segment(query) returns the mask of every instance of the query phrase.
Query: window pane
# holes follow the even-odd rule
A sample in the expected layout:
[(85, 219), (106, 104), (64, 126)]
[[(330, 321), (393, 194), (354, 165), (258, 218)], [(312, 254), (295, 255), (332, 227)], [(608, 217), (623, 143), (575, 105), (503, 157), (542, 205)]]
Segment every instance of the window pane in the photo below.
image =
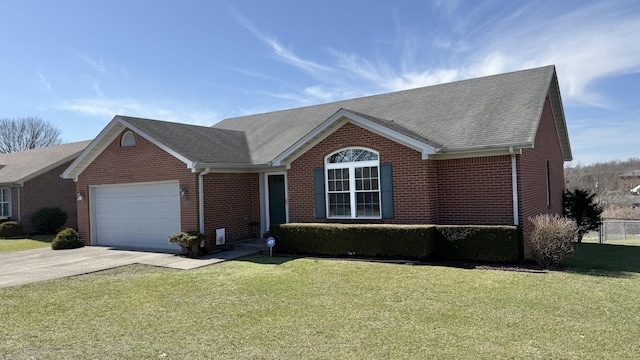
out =
[(5, 202), (5, 203), (2, 204), (0, 208), (0, 216), (8, 216), (9, 212), (9, 204)]
[(360, 192), (356, 194), (356, 216), (380, 216), (379, 196), (378, 192)]
[(339, 163), (352, 162), (363, 161), (378, 160), (378, 155), (375, 153), (367, 150), (361, 149), (346, 149), (334, 154), (333, 154), (327, 158), (327, 163)]
[(329, 194), (329, 216), (351, 216), (350, 207), (350, 198), (349, 193), (336, 193), (332, 194)]

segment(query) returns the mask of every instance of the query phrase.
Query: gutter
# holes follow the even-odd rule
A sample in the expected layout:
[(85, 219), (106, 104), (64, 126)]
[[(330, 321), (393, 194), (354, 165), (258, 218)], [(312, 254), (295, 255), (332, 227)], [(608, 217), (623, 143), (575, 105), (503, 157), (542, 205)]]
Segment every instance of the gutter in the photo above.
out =
[(206, 167), (204, 171), (199, 173), (198, 180), (198, 189), (199, 211), (199, 229), (200, 233), (204, 233), (205, 229), (204, 228), (204, 205), (203, 182), (203, 177), (210, 172), (210, 168)]

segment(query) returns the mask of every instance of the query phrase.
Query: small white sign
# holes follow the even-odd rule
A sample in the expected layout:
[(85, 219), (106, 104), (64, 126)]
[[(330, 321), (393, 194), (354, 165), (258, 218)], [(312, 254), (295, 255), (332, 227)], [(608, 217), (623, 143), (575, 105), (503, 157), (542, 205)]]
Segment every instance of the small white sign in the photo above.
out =
[(219, 228), (221, 229), (216, 229), (216, 245), (221, 245), (225, 244), (225, 228)]

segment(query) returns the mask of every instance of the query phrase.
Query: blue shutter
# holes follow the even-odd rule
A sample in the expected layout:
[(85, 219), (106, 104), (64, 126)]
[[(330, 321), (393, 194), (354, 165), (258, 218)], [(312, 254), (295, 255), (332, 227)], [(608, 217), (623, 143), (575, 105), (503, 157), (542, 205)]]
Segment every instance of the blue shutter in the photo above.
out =
[(390, 219), (394, 217), (393, 197), (392, 182), (392, 167), (391, 163), (384, 163), (380, 165), (380, 178), (382, 214), (382, 219)]
[(324, 168), (314, 168), (313, 172), (314, 178), (314, 200), (315, 214), (315, 218), (326, 218), (325, 193)]

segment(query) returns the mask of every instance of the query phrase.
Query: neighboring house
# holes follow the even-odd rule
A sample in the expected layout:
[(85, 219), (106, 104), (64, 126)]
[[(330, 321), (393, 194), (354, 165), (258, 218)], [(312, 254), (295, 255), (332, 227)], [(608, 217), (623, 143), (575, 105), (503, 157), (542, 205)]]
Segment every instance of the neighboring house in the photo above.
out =
[(635, 170), (623, 174), (619, 176), (618, 181), (618, 189), (623, 192), (626, 193), (630, 192), (638, 194), (640, 191), (640, 170)]
[(77, 191), (85, 197), (78, 204), (79, 231), (88, 244), (168, 248), (167, 235), (182, 230), (201, 230), (212, 237), (218, 229), (225, 229), (227, 242), (263, 235), (272, 224), (291, 222), (385, 223), (400, 224), (476, 224), (523, 225), (526, 238), (530, 225), (527, 218), (540, 213), (561, 213), (564, 184), (563, 162), (573, 159), (554, 65), (540, 68), (301, 108), (222, 120), (211, 128), (122, 116), (116, 116), (64, 173), (65, 178), (76, 180)]
[(61, 178), (62, 173), (77, 157), (91, 141), (73, 143), (5, 154), (0, 154), (0, 216), (7, 217), (18, 221), (23, 225), (25, 233), (34, 232), (31, 223), (31, 214), (43, 208), (60, 208), (68, 214), (67, 226), (77, 227), (76, 204), (76, 189), (73, 181)]

